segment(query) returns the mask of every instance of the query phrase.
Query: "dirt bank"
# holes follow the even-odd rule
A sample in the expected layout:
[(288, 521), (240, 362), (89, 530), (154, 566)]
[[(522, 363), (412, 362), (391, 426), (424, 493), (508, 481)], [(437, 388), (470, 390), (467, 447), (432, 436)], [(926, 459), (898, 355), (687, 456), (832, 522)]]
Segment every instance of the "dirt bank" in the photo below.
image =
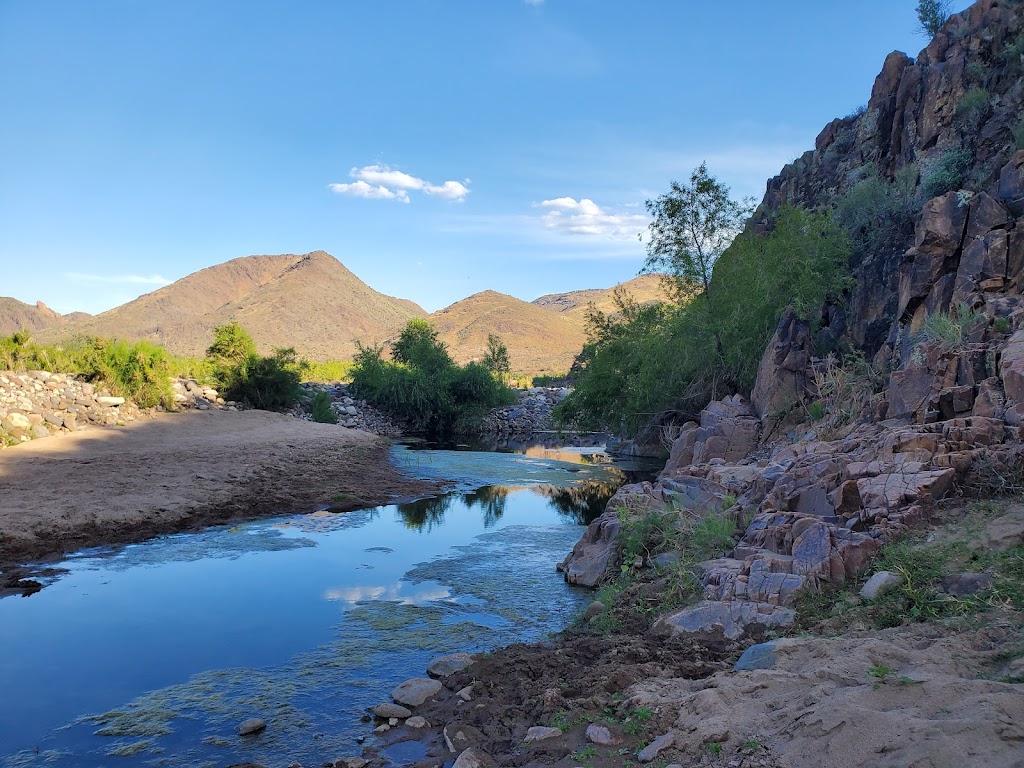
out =
[(0, 563), (51, 557), (86, 546), (134, 541), (160, 534), (193, 529), (212, 524), (309, 510), (325, 504), (348, 510), (432, 492), (437, 485), (408, 479), (388, 463), (388, 442), (369, 434), (261, 411), (225, 412), (212, 410), (160, 415), (122, 427), (95, 429), (17, 446), (0, 454)]

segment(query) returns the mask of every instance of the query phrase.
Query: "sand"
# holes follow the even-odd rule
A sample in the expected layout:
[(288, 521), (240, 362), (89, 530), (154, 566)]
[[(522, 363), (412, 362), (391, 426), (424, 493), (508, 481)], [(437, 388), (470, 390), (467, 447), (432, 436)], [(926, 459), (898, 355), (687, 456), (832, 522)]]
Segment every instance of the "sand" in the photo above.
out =
[(49, 558), (87, 546), (135, 541), (161, 534), (263, 516), (311, 511), (329, 505), (344, 511), (429, 494), (437, 485), (408, 479), (388, 463), (388, 442), (371, 434), (263, 411), (236, 412), (212, 410), (155, 415), (123, 427), (94, 429), (35, 441), (0, 452), (0, 563)]

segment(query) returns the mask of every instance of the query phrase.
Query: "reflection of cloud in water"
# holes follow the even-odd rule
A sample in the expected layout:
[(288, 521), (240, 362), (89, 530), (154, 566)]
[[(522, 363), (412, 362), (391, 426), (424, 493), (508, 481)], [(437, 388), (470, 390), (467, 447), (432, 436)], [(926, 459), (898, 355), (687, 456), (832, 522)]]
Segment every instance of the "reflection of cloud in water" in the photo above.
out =
[(449, 598), (451, 593), (449, 589), (435, 582), (423, 582), (415, 585), (402, 581), (389, 585), (361, 585), (327, 590), (324, 594), (326, 600), (353, 604), (365, 601), (382, 601), (398, 603), (404, 605), (424, 605), (428, 603)]

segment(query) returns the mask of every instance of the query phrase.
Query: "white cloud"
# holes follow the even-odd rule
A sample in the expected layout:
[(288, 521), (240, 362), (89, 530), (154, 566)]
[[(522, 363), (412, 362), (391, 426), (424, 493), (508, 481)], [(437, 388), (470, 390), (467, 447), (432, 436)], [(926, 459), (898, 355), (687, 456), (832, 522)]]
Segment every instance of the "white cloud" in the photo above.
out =
[(464, 184), (457, 181), (446, 181), (443, 185), (439, 186), (428, 185), (424, 190), (428, 195), (452, 201), (461, 201), (468, 195), (470, 190)]
[(541, 217), (541, 221), (546, 229), (559, 233), (570, 235), (596, 237), (611, 240), (636, 240), (640, 232), (646, 228), (649, 220), (645, 215), (629, 213), (614, 213), (606, 211), (592, 200), (585, 198), (579, 200), (569, 197), (561, 197), (540, 202), (539, 207), (547, 210)]
[(405, 203), (410, 203), (409, 191), (418, 191), (427, 195), (454, 202), (461, 202), (470, 194), (468, 178), (462, 182), (450, 180), (440, 185), (435, 185), (424, 179), (416, 177), (388, 166), (375, 164), (351, 169), (349, 175), (357, 181), (350, 183), (333, 183), (328, 185), (331, 190), (339, 194), (370, 199), (396, 200)]
[(334, 193), (367, 199), (375, 199), (398, 200), (404, 203), (410, 203), (408, 193), (402, 189), (393, 191), (383, 186), (374, 186), (362, 180), (351, 183), (333, 183), (328, 186)]
[(155, 285), (162, 286), (170, 284), (172, 281), (160, 275), (156, 274), (147, 276), (143, 275), (102, 275), (74, 272), (66, 272), (63, 277), (76, 282), (82, 282), (112, 284), (122, 284)]

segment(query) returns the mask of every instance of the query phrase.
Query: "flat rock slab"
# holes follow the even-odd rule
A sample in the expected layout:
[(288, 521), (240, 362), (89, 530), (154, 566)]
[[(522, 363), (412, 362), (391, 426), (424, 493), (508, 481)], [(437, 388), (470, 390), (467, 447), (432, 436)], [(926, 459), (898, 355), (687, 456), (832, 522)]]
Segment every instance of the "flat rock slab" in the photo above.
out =
[(525, 739), (526, 742), (535, 742), (548, 740), (554, 738), (560, 737), (562, 733), (561, 729), (541, 726), (535, 726), (528, 729)]
[(412, 712), (407, 708), (398, 704), (390, 703), (383, 703), (373, 707), (372, 711), (375, 716), (382, 719), (399, 718), (403, 719), (411, 716)]
[(442, 689), (442, 685), (439, 681), (427, 678), (414, 678), (404, 682), (391, 692), (392, 699), (398, 704), (410, 707), (420, 706), (429, 698), (439, 693)]
[(475, 658), (472, 654), (464, 653), (456, 653), (437, 658), (433, 660), (427, 665), (427, 673), (433, 677), (443, 678), (460, 672), (470, 666), (475, 662)]
[(795, 612), (791, 609), (769, 604), (739, 600), (725, 602), (703, 601), (693, 606), (667, 615), (659, 619), (652, 628), (654, 633), (692, 637), (700, 641), (714, 642), (739, 640), (752, 633), (753, 629), (775, 629), (792, 625), (795, 620)]

